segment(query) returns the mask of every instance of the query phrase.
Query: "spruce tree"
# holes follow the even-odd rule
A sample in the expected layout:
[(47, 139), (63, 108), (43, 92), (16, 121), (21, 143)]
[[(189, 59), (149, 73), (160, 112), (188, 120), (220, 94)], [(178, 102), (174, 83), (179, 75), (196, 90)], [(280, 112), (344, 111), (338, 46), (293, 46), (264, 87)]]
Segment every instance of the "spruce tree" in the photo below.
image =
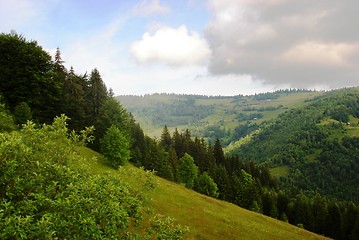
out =
[(214, 146), (213, 153), (216, 160), (216, 163), (219, 165), (220, 164), (224, 165), (225, 163), (225, 159), (223, 151), (220, 140), (217, 138)]
[(90, 125), (94, 125), (100, 113), (100, 109), (103, 104), (108, 97), (107, 89), (98, 70), (95, 68), (91, 73), (88, 82), (88, 86), (86, 95), (87, 117), (88, 115), (87, 124)]
[(164, 147), (167, 152), (172, 144), (172, 139), (168, 129), (166, 125), (165, 126), (163, 130), (161, 135), (160, 144)]

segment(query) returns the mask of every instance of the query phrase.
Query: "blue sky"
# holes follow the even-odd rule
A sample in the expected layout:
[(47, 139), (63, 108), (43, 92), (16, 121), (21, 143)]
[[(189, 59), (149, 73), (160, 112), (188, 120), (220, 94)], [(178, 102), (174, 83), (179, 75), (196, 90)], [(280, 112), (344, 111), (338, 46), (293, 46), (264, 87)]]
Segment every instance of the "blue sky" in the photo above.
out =
[(318, 0), (314, 2), (307, 0), (126, 0), (119, 1), (110, 0), (0, 0), (0, 31), (6, 33), (13, 30), (29, 39), (34, 39), (52, 55), (58, 46), (67, 67), (73, 66), (76, 72), (80, 74), (91, 71), (95, 67), (99, 70), (107, 86), (112, 88), (116, 94), (177, 93), (216, 95), (232, 95), (271, 91), (282, 88), (296, 88), (329, 89), (342, 87), (357, 86), (359, 78), (359, 32), (354, 29), (359, 20), (355, 10), (359, 8), (359, 1)]

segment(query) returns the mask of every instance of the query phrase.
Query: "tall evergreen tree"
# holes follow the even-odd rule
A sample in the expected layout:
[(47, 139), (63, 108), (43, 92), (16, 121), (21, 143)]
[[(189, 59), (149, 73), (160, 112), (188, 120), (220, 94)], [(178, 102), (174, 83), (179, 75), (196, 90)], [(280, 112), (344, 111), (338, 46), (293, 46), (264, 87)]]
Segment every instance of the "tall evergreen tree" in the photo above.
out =
[(96, 68), (91, 71), (90, 77), (88, 81), (88, 87), (86, 95), (87, 117), (88, 115), (87, 124), (90, 125), (94, 125), (100, 113), (100, 109), (103, 104), (108, 97), (107, 89), (98, 70)]
[(174, 177), (174, 180), (177, 181), (177, 175), (178, 163), (178, 159), (175, 149), (174, 150), (173, 146), (170, 146), (169, 150), (168, 151), (168, 156), (171, 163)]
[(177, 128), (176, 128), (173, 134), (172, 140), (174, 148), (175, 148), (176, 153), (178, 157), (182, 157), (185, 153), (182, 139), (182, 135), (178, 132)]
[(214, 146), (213, 153), (216, 160), (217, 165), (218, 164), (220, 164), (224, 165), (225, 163), (225, 159), (223, 151), (220, 140), (217, 138)]
[(75, 74), (75, 73), (72, 67), (68, 73), (67, 73), (63, 83), (63, 91), (64, 101), (63, 99), (65, 113), (72, 120), (68, 123), (70, 128), (78, 130), (82, 129), (85, 124), (85, 91), (84, 87), (85, 83), (85, 79)]
[(167, 152), (172, 144), (172, 139), (168, 129), (166, 125), (165, 126), (163, 130), (161, 135), (160, 144), (164, 147)]

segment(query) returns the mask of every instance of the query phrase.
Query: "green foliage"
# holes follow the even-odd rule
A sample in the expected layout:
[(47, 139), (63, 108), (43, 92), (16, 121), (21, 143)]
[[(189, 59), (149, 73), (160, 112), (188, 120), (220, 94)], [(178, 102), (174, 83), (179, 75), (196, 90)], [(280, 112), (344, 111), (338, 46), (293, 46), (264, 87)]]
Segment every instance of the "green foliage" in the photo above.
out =
[(346, 126), (349, 119), (354, 119), (359, 115), (359, 94), (357, 89), (350, 89), (330, 92), (317, 99), (304, 108), (292, 109), (282, 114), (275, 120), (263, 127), (261, 131), (253, 135), (251, 139), (232, 152), (258, 163), (265, 163), (271, 166), (288, 166), (290, 171), (286, 178), (282, 178), (282, 186), (288, 189), (308, 190), (344, 200), (359, 202), (359, 194), (356, 190), (359, 179), (356, 173), (359, 169), (357, 162), (359, 156), (357, 140), (355, 134), (350, 134), (349, 130), (354, 131), (357, 127), (354, 120), (352, 126)]
[(129, 141), (121, 131), (117, 127), (113, 126), (111, 126), (107, 131), (103, 138), (101, 140), (101, 150), (103, 154), (108, 160), (114, 168), (117, 168), (126, 164), (130, 158), (130, 143)]
[(14, 112), (15, 122), (18, 124), (25, 124), (27, 121), (32, 119), (32, 115), (30, 107), (24, 102), (22, 102), (16, 106), (14, 110)]
[(107, 89), (98, 70), (96, 68), (91, 71), (90, 79), (89, 77), (88, 84), (88, 90), (86, 94), (86, 104), (87, 110), (86, 112), (90, 113), (91, 118), (87, 119), (87, 125), (91, 125), (95, 124), (100, 114), (100, 111), (101, 107), (104, 103), (108, 97)]
[[(149, 227), (154, 232), (142, 234), (137, 228), (143, 216), (146, 198), (143, 194), (153, 188), (152, 176), (146, 174), (146, 180), (143, 187), (138, 187), (142, 191), (138, 191), (126, 180), (121, 178), (119, 174), (91, 174), (86, 170), (85, 163), (75, 151), (76, 144), (66, 136), (68, 132), (65, 115), (55, 119), (52, 125), (44, 125), (38, 130), (32, 122), (25, 124), (20, 132), (0, 133), (0, 183), (0, 239), (7, 239), (146, 239), (180, 239), (184, 231), (182, 227), (175, 225), (171, 219), (156, 217)], [(79, 168), (70, 167), (74, 165)]]
[(239, 113), (236, 117), (237, 120), (238, 118), (238, 121), (245, 121), (254, 120), (258, 119), (263, 118), (264, 115), (261, 113), (255, 113), (249, 114)]
[(150, 239), (167, 240), (177, 240), (182, 239), (182, 237), (185, 233), (189, 231), (189, 227), (183, 227), (180, 225), (175, 225), (174, 221), (175, 220), (171, 218), (162, 216), (164, 215), (156, 215), (151, 219), (152, 227), (146, 230), (151, 237)]
[(22, 102), (25, 102), (32, 109), (33, 117), (42, 122), (51, 122), (54, 116), (60, 113), (61, 84), (53, 77), (53, 66), (51, 60), (51, 56), (38, 45), (36, 41), (27, 41), (24, 37), (13, 32), (9, 34), (0, 34), (0, 93), (4, 98), (4, 103), (13, 111), (16, 106)]
[(184, 183), (186, 187), (192, 189), (194, 186), (198, 173), (198, 169), (194, 162), (193, 158), (189, 154), (185, 153), (185, 155), (179, 159), (179, 164), (177, 172), (177, 181), (180, 183)]
[(196, 187), (196, 191), (197, 191), (204, 194), (208, 196), (215, 197), (219, 197), (218, 188), (216, 184), (213, 180), (208, 174), (207, 172), (203, 172), (202, 174), (197, 177)]
[[(16, 129), (16, 126), (12, 117), (8, 111), (6, 109), (4, 104), (0, 102), (0, 132), (2, 132), (11, 131)], [(1, 101), (1, 97), (0, 99)]]

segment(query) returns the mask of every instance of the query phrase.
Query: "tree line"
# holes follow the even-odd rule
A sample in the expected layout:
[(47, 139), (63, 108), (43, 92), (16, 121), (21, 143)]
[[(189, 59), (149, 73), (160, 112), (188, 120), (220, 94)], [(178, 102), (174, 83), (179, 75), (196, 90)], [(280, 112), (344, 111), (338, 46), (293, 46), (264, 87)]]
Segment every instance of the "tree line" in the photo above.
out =
[(132, 158), (138, 166), (143, 166), (147, 169), (155, 170), (158, 175), (172, 181), (182, 183), (187, 187), (204, 194), (234, 203), (241, 207), (273, 217), (307, 229), (314, 232), (338, 239), (357, 239), (359, 235), (359, 207), (351, 201), (341, 201), (315, 193), (310, 193), (302, 191), (283, 189), (277, 180), (273, 178), (265, 165), (255, 165), (254, 162), (241, 159), (236, 155), (232, 156), (225, 156), (219, 139), (212, 145), (197, 137), (193, 138), (188, 130), (180, 133), (176, 129), (171, 136), (165, 125), (160, 139), (157, 141), (152, 139), (151, 143), (156, 151), (145, 152), (143, 158)]

